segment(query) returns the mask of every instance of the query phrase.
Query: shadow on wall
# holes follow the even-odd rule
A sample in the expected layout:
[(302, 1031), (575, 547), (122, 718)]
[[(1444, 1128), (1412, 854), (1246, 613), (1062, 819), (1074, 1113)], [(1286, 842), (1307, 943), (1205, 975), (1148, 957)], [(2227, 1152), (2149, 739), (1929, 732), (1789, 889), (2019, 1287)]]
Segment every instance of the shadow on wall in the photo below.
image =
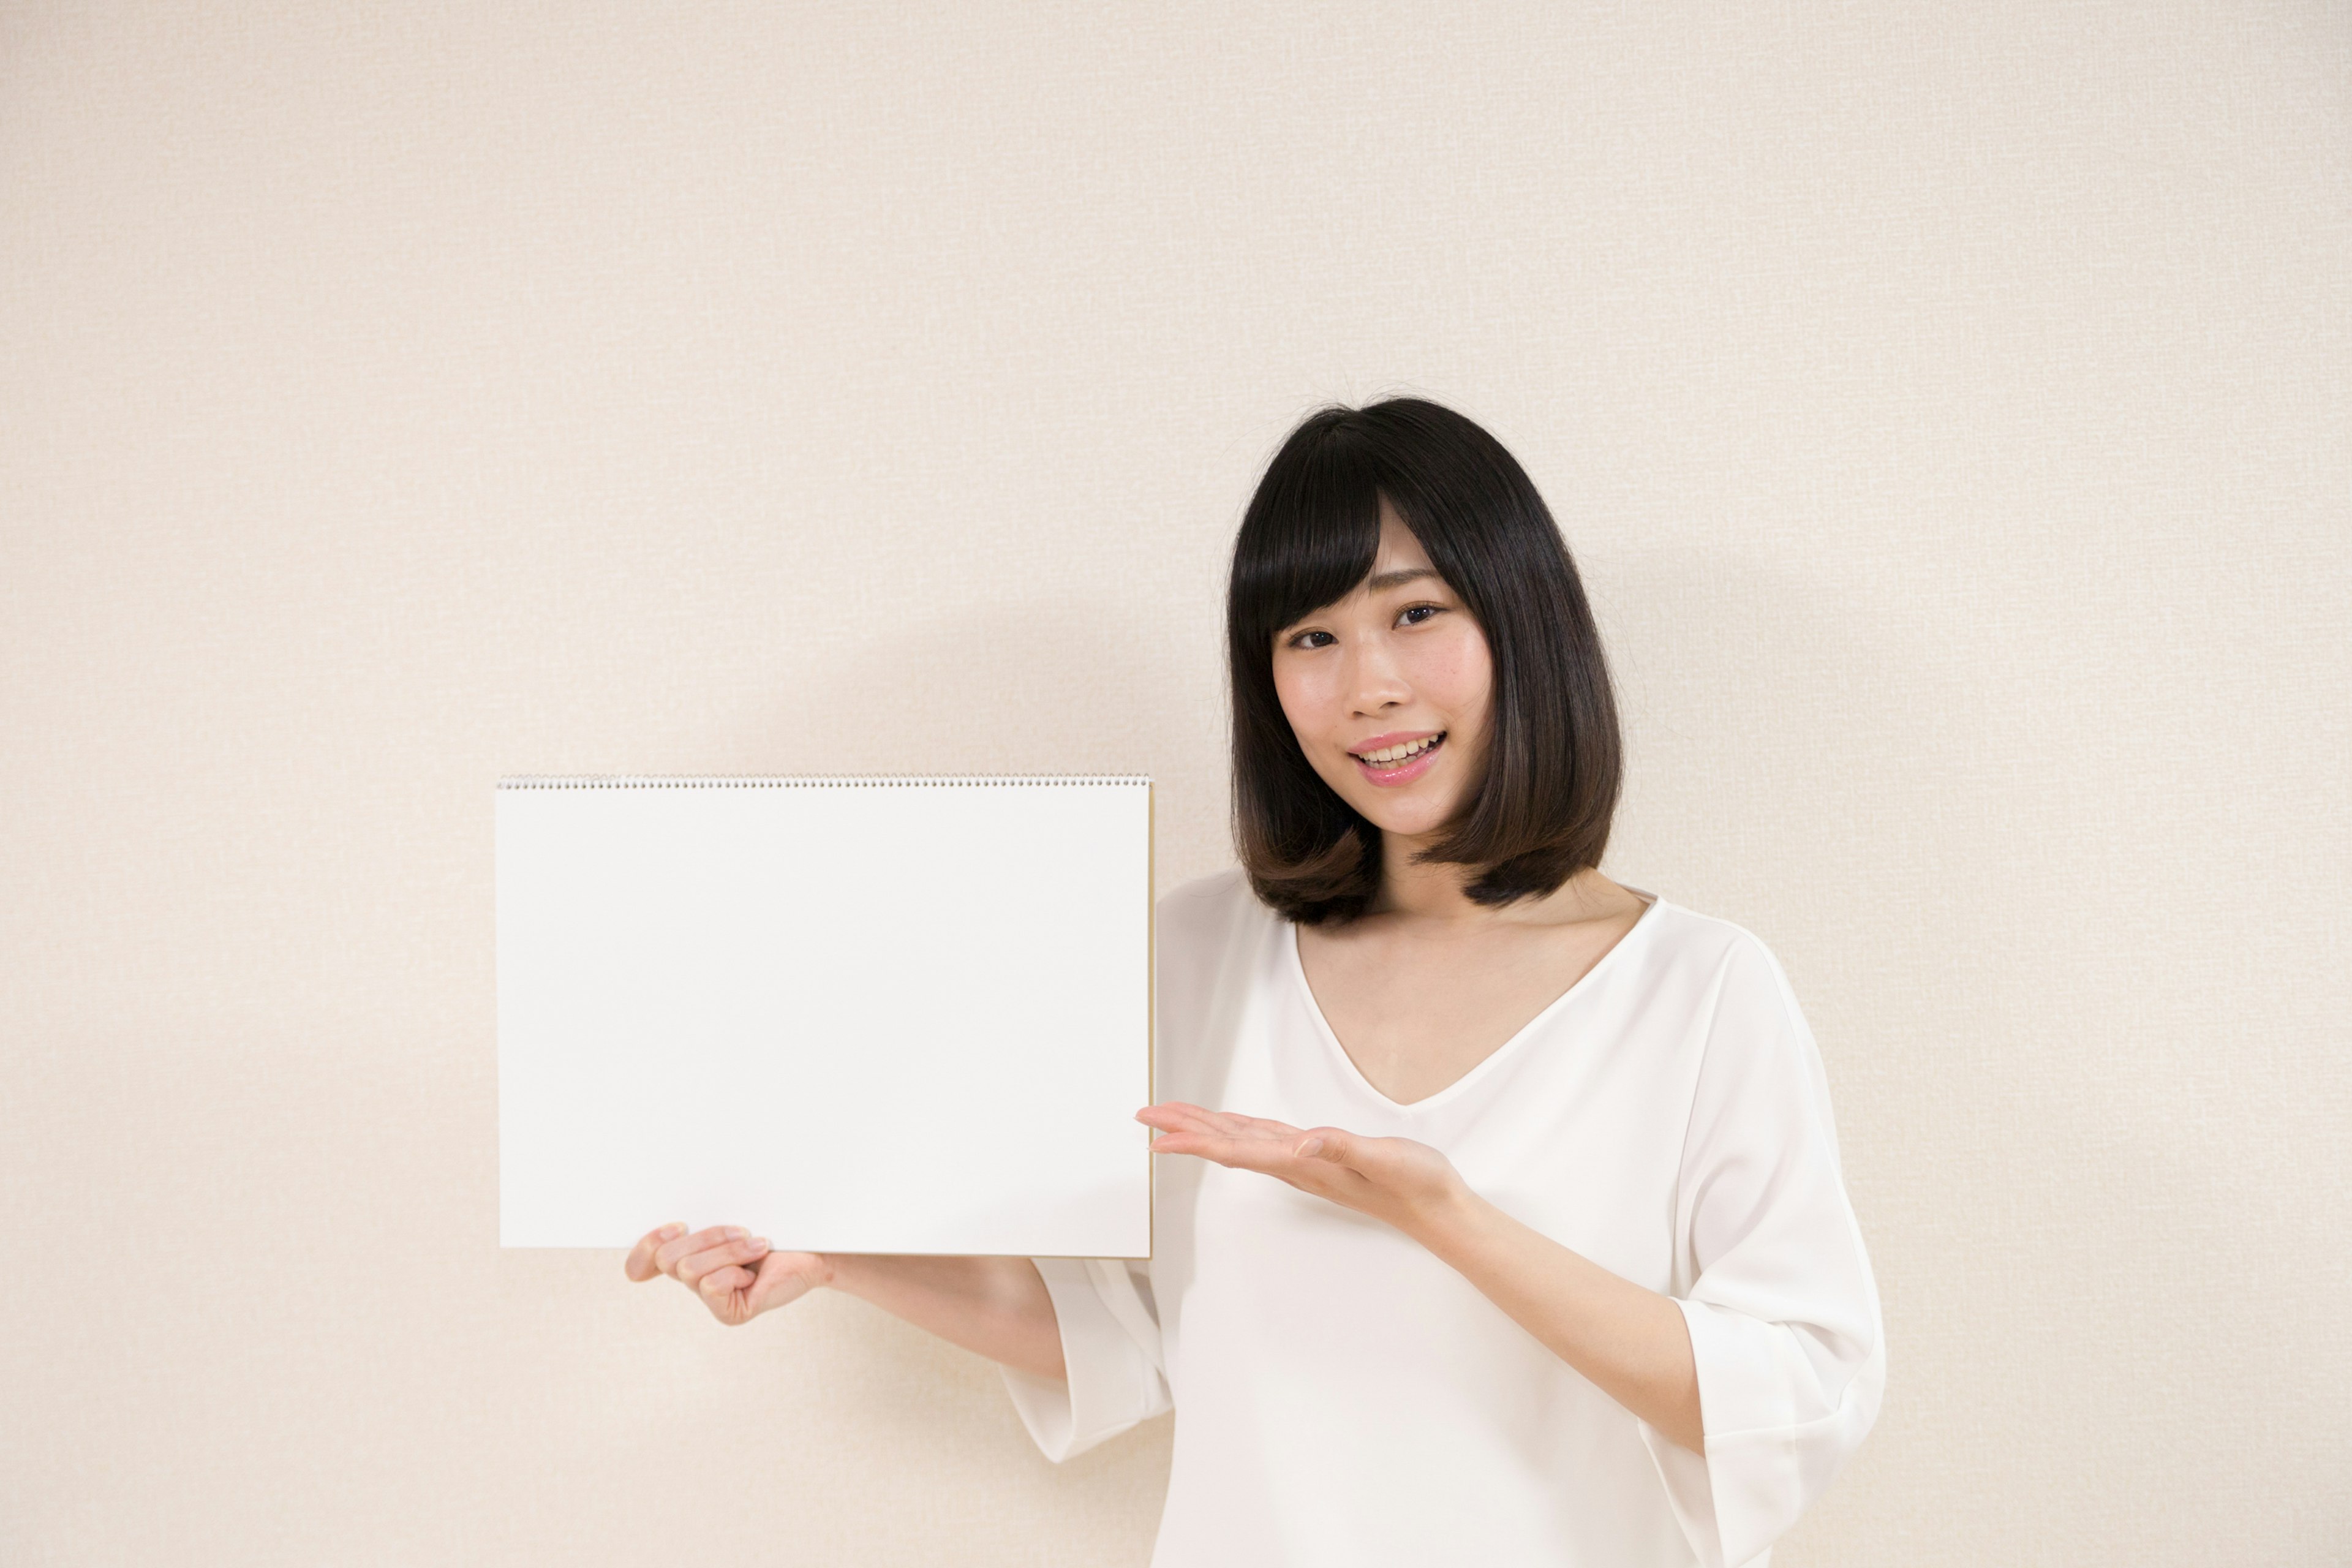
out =
[[(2164, 1434), (2107, 1431), (2095, 1415), (2112, 1392), (2158, 1380), (2216, 1431), (2239, 1421), (2224, 1390), (2250, 1384), (2293, 1389), (2285, 1357), (2252, 1340), (2232, 1347), (2231, 1378), (2197, 1361), (2214, 1352), (2116, 1331), (2114, 1303), (2158, 1292), (2173, 1306), (2223, 1298), (2225, 1278), (2178, 1240), (2190, 1226), (2228, 1248), (2298, 1253), (2297, 1222), (2276, 1215), (2252, 1156), (2295, 1118), (2248, 1073), (2262, 1021), (2236, 1016), (2224, 969), (2245, 953), (2180, 923), (2179, 888), (2231, 889), (2231, 859), (2263, 866), (2264, 847), (2246, 822), (2293, 774), (2256, 721), (2232, 714), (2193, 647), (2167, 646), (2160, 584), (1947, 582), (1890, 559), (1798, 571), (1785, 553), (1633, 551), (1584, 563), (1623, 701), (1629, 753), (1628, 797), (1610, 859), (1680, 902), (1752, 928), (1780, 955), (1825, 1056), (1845, 1168), (1882, 1290), (1893, 1368), (1885, 1415), (1854, 1473), (1918, 1474), (1922, 1453), (1967, 1490), (2037, 1500), (2022, 1517), (2061, 1517), (2125, 1453), (2147, 1475), (2189, 1474)], [(1861, 1536), (1904, 1529), (1885, 1491), (1845, 1479), (1826, 1500)], [(2258, 1453), (2200, 1455), (2253, 1493), (2269, 1488)], [(1979, 1413), (1998, 1403), (2035, 1436), (1985, 1437)], [(2294, 1425), (2317, 1430), (2325, 1420), (2297, 1391)]]

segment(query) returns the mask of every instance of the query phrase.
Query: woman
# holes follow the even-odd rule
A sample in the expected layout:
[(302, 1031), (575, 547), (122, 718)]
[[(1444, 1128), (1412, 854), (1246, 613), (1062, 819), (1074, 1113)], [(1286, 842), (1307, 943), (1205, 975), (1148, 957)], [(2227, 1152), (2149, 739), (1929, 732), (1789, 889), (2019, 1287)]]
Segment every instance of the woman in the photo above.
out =
[(850, 1291), (997, 1362), (1032, 1436), (1057, 1462), (1173, 1405), (1174, 1458), (1154, 1564), (1758, 1563), (1867, 1434), (1885, 1381), (1879, 1300), (1843, 1182), (1822, 1064), (1779, 962), (1751, 932), (1600, 875), (1622, 773), (1618, 721), (1599, 638), (1568, 551), (1526, 473), (1484, 429), (1427, 401), (1402, 399), (1311, 416), (1281, 447), (1249, 506), (1234, 549), (1228, 605), (1238, 869), (1175, 889), (1158, 906), (1159, 1103), (1138, 1113), (1160, 1136), (1153, 1257), (1149, 1262), (777, 1254), (736, 1229), (655, 1231), (628, 1258), (630, 1279), (671, 1275), (734, 1324), (822, 1285)]

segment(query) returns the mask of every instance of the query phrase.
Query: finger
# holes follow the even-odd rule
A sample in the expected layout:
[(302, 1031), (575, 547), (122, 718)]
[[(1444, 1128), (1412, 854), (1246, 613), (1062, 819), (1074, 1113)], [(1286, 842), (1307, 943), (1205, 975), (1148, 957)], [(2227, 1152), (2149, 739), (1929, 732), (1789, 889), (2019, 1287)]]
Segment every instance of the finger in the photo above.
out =
[(1271, 1141), (1190, 1132), (1166, 1136), (1153, 1143), (1154, 1152), (1194, 1155), (1229, 1167), (1275, 1173), (1277, 1168), (1296, 1164), (1286, 1147)]
[(1207, 1127), (1198, 1127), (1161, 1132), (1151, 1141), (1149, 1148), (1154, 1153), (1197, 1154), (1223, 1161), (1229, 1149), (1241, 1142), (1231, 1135)]
[(1238, 1143), (1245, 1142), (1280, 1144), (1286, 1149), (1295, 1146), (1303, 1135), (1301, 1130), (1284, 1122), (1231, 1113), (1218, 1113), (1188, 1120), (1172, 1130), (1182, 1134), (1223, 1139)]
[(661, 1245), (684, 1234), (686, 1227), (682, 1222), (674, 1222), (649, 1232), (635, 1244), (625, 1262), (625, 1273), (630, 1280), (639, 1282), (648, 1281), (662, 1273), (654, 1258)]
[(696, 1286), (698, 1291), (707, 1299), (722, 1298), (751, 1284), (755, 1277), (751, 1270), (740, 1266), (729, 1266), (712, 1271), (700, 1277)]
[(683, 1235), (664, 1244), (655, 1254), (655, 1264), (664, 1272), (676, 1276), (677, 1264), (684, 1258), (724, 1244), (729, 1241), (745, 1239), (749, 1233), (740, 1226), (713, 1226), (688, 1235)]
[(1201, 1135), (1187, 1133), (1163, 1133), (1154, 1138), (1149, 1147), (1152, 1153), (1179, 1154), (1197, 1154), (1201, 1152), (1198, 1143)]
[(730, 1241), (680, 1259), (673, 1273), (681, 1282), (693, 1287), (714, 1271), (739, 1265), (750, 1267), (768, 1250), (764, 1238), (747, 1238)]
[(1244, 1117), (1239, 1119), (1244, 1124), (1242, 1131), (1250, 1136), (1277, 1140), (1295, 1145), (1303, 1134), (1301, 1129), (1282, 1121), (1253, 1117)]
[(1283, 1137), (1255, 1135), (1238, 1138), (1200, 1133), (1171, 1134), (1153, 1143), (1154, 1152), (1195, 1155), (1226, 1166), (1260, 1173), (1318, 1190), (1333, 1179), (1333, 1166), (1346, 1172), (1341, 1182), (1365, 1180), (1348, 1157), (1364, 1142), (1343, 1130), (1327, 1127), (1304, 1131), (1289, 1127)]
[(1201, 1131), (1229, 1136), (1241, 1134), (1248, 1130), (1255, 1119), (1234, 1113), (1215, 1111), (1184, 1102), (1169, 1102), (1148, 1109), (1148, 1114), (1139, 1115), (1150, 1124), (1173, 1131)]
[(711, 1274), (736, 1266), (753, 1262), (769, 1251), (765, 1238), (751, 1238), (729, 1243), (681, 1258), (675, 1275), (683, 1283), (695, 1286)]
[(1202, 1108), (1187, 1103), (1171, 1101), (1147, 1107), (1137, 1113), (1137, 1119), (1151, 1126), (1171, 1130), (1188, 1128), (1208, 1129), (1211, 1125), (1210, 1113)]
[(1209, 1144), (1224, 1142), (1223, 1136), (1211, 1131), (1188, 1130), (1181, 1131), (1161, 1133), (1151, 1140), (1149, 1146), (1150, 1152), (1175, 1154), (1202, 1154)]
[(785, 1305), (816, 1288), (822, 1261), (815, 1254), (772, 1252), (759, 1261), (755, 1276), (750, 1285), (747, 1304), (751, 1312), (754, 1314)]

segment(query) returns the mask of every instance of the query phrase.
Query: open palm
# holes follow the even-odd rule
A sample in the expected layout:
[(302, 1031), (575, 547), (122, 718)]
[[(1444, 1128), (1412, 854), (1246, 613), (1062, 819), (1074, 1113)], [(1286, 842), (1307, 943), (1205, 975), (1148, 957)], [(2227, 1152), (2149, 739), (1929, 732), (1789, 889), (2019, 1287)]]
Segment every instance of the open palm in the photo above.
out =
[(1169, 1100), (1137, 1112), (1137, 1119), (1161, 1132), (1152, 1144), (1154, 1152), (1193, 1154), (1232, 1168), (1256, 1171), (1411, 1233), (1465, 1191), (1459, 1174), (1443, 1152), (1408, 1138), (1363, 1136), (1333, 1127), (1298, 1128), (1276, 1121), (1209, 1110), (1185, 1102)]

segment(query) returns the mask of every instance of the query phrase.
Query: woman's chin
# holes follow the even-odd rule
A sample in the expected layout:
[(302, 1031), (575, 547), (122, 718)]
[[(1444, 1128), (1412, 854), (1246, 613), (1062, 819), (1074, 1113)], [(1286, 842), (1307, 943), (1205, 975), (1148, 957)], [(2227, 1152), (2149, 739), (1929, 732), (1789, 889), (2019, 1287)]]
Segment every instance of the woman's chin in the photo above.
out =
[(1429, 837), (1442, 831), (1452, 814), (1451, 791), (1445, 798), (1400, 798), (1396, 793), (1370, 790), (1350, 795), (1349, 804), (1384, 835), (1413, 838)]

